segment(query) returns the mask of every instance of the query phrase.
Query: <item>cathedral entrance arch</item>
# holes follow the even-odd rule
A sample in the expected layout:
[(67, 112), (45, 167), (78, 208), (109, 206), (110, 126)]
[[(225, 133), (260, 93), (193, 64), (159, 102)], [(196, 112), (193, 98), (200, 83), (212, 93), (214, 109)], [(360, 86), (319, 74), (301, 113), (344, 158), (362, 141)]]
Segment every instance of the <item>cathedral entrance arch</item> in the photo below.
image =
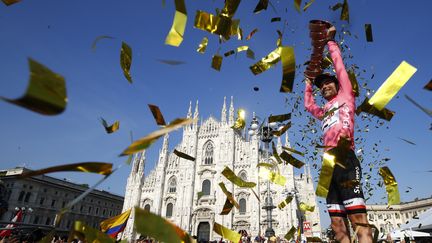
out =
[(200, 222), (198, 226), (197, 234), (198, 242), (208, 242), (210, 239), (210, 224), (207, 222)]

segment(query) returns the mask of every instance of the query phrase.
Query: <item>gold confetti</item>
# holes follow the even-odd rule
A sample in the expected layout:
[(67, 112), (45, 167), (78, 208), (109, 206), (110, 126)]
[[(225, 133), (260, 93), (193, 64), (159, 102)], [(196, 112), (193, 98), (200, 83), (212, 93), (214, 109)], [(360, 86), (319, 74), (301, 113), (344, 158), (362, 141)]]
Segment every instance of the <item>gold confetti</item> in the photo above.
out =
[(82, 163), (78, 163), (62, 165), (50, 167), (34, 171), (27, 172), (22, 174), (19, 178), (26, 178), (30, 177), (49, 173), (69, 171), (75, 171), (80, 172), (93, 173), (105, 175), (108, 175), (112, 173), (112, 164), (110, 163), (98, 162), (80, 162)]
[(204, 37), (199, 45), (199, 46), (197, 50), (197, 52), (204, 54), (206, 50), (208, 43), (208, 38), (206, 37)]
[(65, 82), (64, 78), (41, 64), (30, 58), (29, 57), (30, 80), (26, 92), (22, 97), (15, 100), (3, 97), (0, 97), (0, 99), (10, 103), (33, 111), (45, 115), (57, 115), (61, 113), (65, 110), (68, 101), (66, 91)]
[(255, 28), (255, 29), (250, 32), (250, 33), (246, 38), (246, 40), (250, 40), (255, 33), (258, 32), (258, 28)]
[(295, 76), (295, 60), (294, 49), (291, 47), (286, 46), (282, 46), (281, 49), (281, 57), (283, 73), (282, 84), (281, 82), (280, 92), (292, 92)]
[(288, 234), (285, 234), (284, 238), (289, 241), (293, 238), (296, 231), (296, 229), (293, 225), (291, 228), (287, 233)]
[(345, 21), (349, 22), (349, 8), (347, 0), (344, 0), (342, 7), (341, 16), (340, 15), (340, 20), (347, 20)]
[(91, 48), (94, 52), (96, 50), (96, 46), (99, 41), (103, 39), (114, 39), (113, 37), (104, 35), (103, 35), (96, 37), (92, 44)]
[(426, 108), (423, 107), (407, 95), (404, 95), (406, 99), (407, 99), (417, 107), (423, 111), (424, 112), (431, 117), (432, 117), (432, 110), (430, 110)]
[(187, 159), (185, 160), (195, 161), (195, 158), (189, 155), (179, 151), (175, 149), (173, 152), (173, 153), (182, 158)]
[(247, 46), (241, 46), (237, 48), (237, 52), (247, 51), (246, 52), (247, 57), (251, 59), (255, 59), (255, 55), (253, 51)]
[(298, 154), (302, 156), (304, 156), (304, 153), (302, 152), (300, 152), (292, 148), (287, 147), (283, 146), (282, 145), (282, 149), (286, 150), (290, 152)]
[(417, 145), (415, 143), (406, 139), (398, 137), (400, 139), (412, 145)]
[(116, 132), (119, 128), (120, 124), (119, 121), (115, 121), (111, 126), (109, 126), (106, 120), (101, 117), (101, 122), (105, 129), (108, 134)]
[(288, 114), (274, 115), (270, 115), (268, 119), (269, 124), (270, 123), (277, 122), (281, 122), (291, 119), (291, 113), (286, 113)]
[(293, 197), (294, 196), (288, 196), (287, 198), (280, 203), (279, 203), (277, 207), (281, 210), (282, 209), (286, 206), (292, 201)]
[(182, 43), (185, 29), (187, 21), (187, 14), (185, 5), (184, 0), (175, 0), (175, 6), (176, 10), (172, 26), (166, 38), (165, 43), (165, 44), (177, 47)]
[(228, 215), (231, 211), (234, 206), (230, 201), (228, 198), (227, 198), (225, 202), (221, 213), (219, 214), (222, 215)]
[(365, 24), (365, 30), (366, 38), (367, 42), (373, 42), (372, 28), (371, 24)]
[(359, 87), (356, 76), (354, 70), (350, 69), (347, 73), (348, 73), (349, 79), (351, 83), (353, 92), (356, 98), (357, 97), (359, 96)]
[(238, 209), (240, 209), (240, 206), (239, 205), (234, 198), (231, 192), (229, 192), (226, 188), (225, 184), (222, 182), (220, 182), (219, 185), (222, 190), (227, 197), (227, 198), (230, 202), (232, 204)]
[(258, 162), (257, 167), (265, 166), (264, 167), (272, 168), (275, 166), (273, 164), (269, 163), (265, 163), (261, 162), (263, 163), (259, 163)]
[[(76, 236), (81, 240), (87, 242), (110, 242), (114, 243), (115, 241), (116, 240), (110, 237), (106, 234), (85, 224), (84, 222), (80, 221), (75, 221), (73, 230), (72, 234)], [(76, 233), (78, 232), (79, 234)]]
[(157, 61), (158, 61), (165, 64), (171, 65), (175, 66), (173, 65), (178, 65), (185, 64), (185, 62), (183, 61), (173, 60), (157, 59)]
[(275, 17), (271, 19), (271, 22), (280, 22), (281, 21), (281, 17)]
[(398, 185), (395, 178), (388, 167), (384, 166), (386, 167), (381, 167), (379, 171), (380, 176), (383, 178), (387, 193), (388, 199), (388, 205), (393, 205), (400, 204), (400, 196), (398, 188)]
[(225, 53), (224, 54), (225, 57), (227, 57), (233, 54), (235, 54), (235, 51), (233, 50), (231, 50)]
[(315, 210), (315, 206), (307, 205), (306, 203), (300, 202), (299, 207), (300, 210), (304, 212), (309, 211), (309, 212), (313, 212)]
[(204, 197), (204, 194), (201, 190), (200, 192), (197, 192), (197, 200), (199, 200), (203, 195)]
[(213, 229), (213, 231), (222, 236), (222, 238), (229, 240), (233, 242), (239, 242), (241, 238), (241, 235), (238, 233), (227, 228), (222, 225), (218, 224), (219, 223), (214, 222)]
[(412, 76), (417, 70), (417, 69), (406, 62), (402, 61), (400, 65), (393, 72), (380, 87), (377, 91), (371, 98), (368, 102), (379, 110), (382, 110), (387, 104), (396, 94)]
[(242, 109), (238, 109), (237, 114), (237, 118), (234, 124), (231, 128), (235, 129), (236, 130), (240, 130), (244, 128), (246, 124), (245, 117), (245, 111)]
[(270, 53), (259, 61), (250, 67), (250, 69), (254, 75), (260, 74), (261, 73), (267, 70), (275, 64), (279, 62), (282, 49), (281, 47), (278, 47)]
[(4, 4), (8, 6), (16, 3), (20, 2), (20, 0), (2, 0)]
[(332, 115), (332, 114), (346, 104), (344, 102), (343, 104), (337, 107), (334, 107), (326, 112), (324, 114), (321, 118), (320, 120), (325, 120), (323, 119), (330, 115)]
[(316, 191), (316, 195), (321, 197), (326, 198), (328, 193), (329, 188), (332, 177), (335, 164), (335, 156), (330, 154), (329, 152), (325, 152), (323, 156), (323, 161), (318, 183)]
[(430, 80), (424, 87), (424, 89), (431, 91), (432, 91), (432, 80)]
[(300, 13), (302, 11), (300, 9), (302, 0), (294, 0), (294, 5), (296, 10)]
[(152, 104), (148, 104), (148, 106), (157, 124), (157, 125), (164, 126), (166, 125), (166, 123), (162, 114), (158, 106)]
[(278, 185), (284, 186), (286, 182), (286, 178), (280, 174), (278, 173), (273, 172), (264, 167), (261, 167), (260, 169), (259, 176), (264, 179), (267, 179)]
[(223, 175), (230, 181), (236, 185), (243, 188), (252, 188), (256, 186), (256, 183), (252, 182), (247, 182), (235, 175), (235, 174), (230, 168), (226, 167), (225, 167), (223, 171), (220, 173)]
[(383, 110), (379, 110), (373, 106), (368, 102), (370, 102), (368, 98), (366, 97), (362, 104), (358, 107), (356, 109), (356, 113), (358, 116), (361, 112), (365, 112), (376, 116), (385, 120), (390, 121), (395, 113), (396, 112), (391, 111), (386, 108), (381, 109)]
[(291, 121), (290, 121), (281, 128), (277, 130), (272, 132), (273, 135), (279, 137), (285, 133), (291, 126)]
[(222, 56), (215, 54), (212, 59), (212, 62), (211, 67), (216, 70), (219, 71), (220, 71), (222, 63), (222, 58), (223, 60)]
[(295, 158), (291, 155), (285, 151), (283, 151), (280, 155), (280, 157), (288, 163), (297, 168), (300, 168), (304, 166), (304, 162), (301, 161)]
[(304, 6), (303, 11), (305, 11), (313, 4), (315, 0), (311, 0)]
[(129, 147), (124, 150), (120, 156), (128, 155), (136, 153), (141, 151), (147, 148), (154, 142), (162, 136), (183, 126), (188, 125), (196, 121), (196, 119), (191, 119), (179, 118), (177, 119), (176, 119), (166, 126), (160, 129), (155, 131), (140, 139), (133, 142)]
[(156, 241), (165, 242), (182, 242), (180, 241), (188, 242), (192, 242), (191, 237), (183, 230), (177, 226), (165, 219), (158, 215), (152, 213), (146, 210), (144, 210), (138, 207), (135, 207), (135, 217), (134, 224), (136, 231), (142, 235), (145, 235), (155, 239)]
[(123, 42), (122, 43), (120, 58), (120, 62), (123, 73), (126, 79), (131, 83), (133, 82), (130, 74), (130, 70), (132, 61), (132, 50), (130, 46), (127, 43)]
[(268, 6), (269, 0), (259, 0), (259, 1), (253, 12), (256, 13), (258, 13), (263, 10), (266, 10)]

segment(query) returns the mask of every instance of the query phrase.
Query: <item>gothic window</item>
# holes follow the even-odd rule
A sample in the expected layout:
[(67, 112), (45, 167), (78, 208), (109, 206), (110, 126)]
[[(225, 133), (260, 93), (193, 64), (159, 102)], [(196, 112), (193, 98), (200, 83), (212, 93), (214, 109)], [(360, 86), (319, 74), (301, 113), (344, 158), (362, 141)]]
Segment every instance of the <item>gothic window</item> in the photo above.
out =
[(202, 186), (202, 191), (203, 195), (210, 195), (211, 182), (210, 181), (206, 179), (206, 180), (203, 181)]
[(18, 201), (22, 201), (25, 194), (25, 192), (23, 191), (21, 191), (19, 196)]
[(239, 200), (240, 209), (239, 210), (240, 214), (245, 214), (246, 212), (246, 199), (243, 198)]
[(168, 185), (168, 192), (171, 193), (175, 193), (176, 191), (176, 179), (177, 178), (173, 177), (171, 178), (170, 179)]
[(29, 201), (31, 194), (30, 192), (27, 192), (25, 197), (24, 202), (29, 202)]
[(33, 219), (33, 224), (38, 224), (39, 222), (39, 216), (35, 216), (34, 221)]
[(399, 213), (395, 213), (395, 217), (396, 219), (400, 219), (400, 217)]
[(144, 210), (150, 212), (150, 205), (148, 204), (146, 204), (144, 208)]
[(212, 142), (207, 142), (204, 149), (204, 164), (207, 165), (213, 164), (213, 154), (214, 148)]
[(239, 176), (242, 180), (247, 181), (247, 175), (245, 171), (241, 171), (239, 174)]
[(172, 203), (168, 203), (166, 207), (166, 216), (167, 218), (172, 217), (173, 213), (173, 205)]

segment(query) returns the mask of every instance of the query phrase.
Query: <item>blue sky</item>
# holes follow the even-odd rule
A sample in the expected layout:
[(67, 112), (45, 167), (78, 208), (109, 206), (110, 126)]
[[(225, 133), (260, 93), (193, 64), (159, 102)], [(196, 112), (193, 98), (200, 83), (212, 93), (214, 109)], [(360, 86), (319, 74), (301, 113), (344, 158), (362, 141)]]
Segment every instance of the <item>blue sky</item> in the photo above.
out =
[[(350, 12), (350, 24), (339, 20), (340, 10), (332, 11), (328, 8), (338, 1), (317, 1), (305, 12), (299, 13), (294, 10), (292, 1), (271, 1), (277, 12), (270, 7), (256, 15), (252, 13), (257, 1), (242, 1), (234, 18), (239, 18), (245, 36), (255, 28), (259, 29), (250, 41), (233, 39), (220, 46), (217, 36), (192, 28), (196, 9), (214, 13), (215, 9), (223, 7), (223, 1), (186, 1), (188, 20), (183, 42), (178, 48), (164, 45), (165, 38), (170, 28), (174, 14), (174, 1), (167, 1), (165, 8), (160, 1), (80, 1), (24, 1), (8, 7), (0, 3), (0, 27), (2, 34), (0, 41), (0, 95), (9, 98), (21, 97), (28, 83), (28, 71), (27, 56), (35, 59), (66, 78), (69, 103), (65, 112), (58, 116), (43, 116), (4, 102), (0, 103), (0, 169), (24, 165), (34, 169), (58, 164), (88, 161), (104, 161), (120, 164), (127, 158), (117, 156), (129, 143), (129, 131), (133, 131), (135, 139), (157, 128), (147, 107), (148, 103), (158, 104), (167, 120), (185, 116), (190, 101), (199, 100), (200, 116), (206, 118), (211, 115), (219, 118), (224, 96), (234, 96), (235, 106), (245, 108), (249, 119), (253, 110), (260, 116), (285, 113), (291, 110), (293, 104), (285, 101), (302, 94), (302, 69), (297, 70), (296, 83), (293, 94), (278, 93), (282, 74), (281, 64), (255, 77), (248, 68), (255, 62), (242, 53), (224, 58), (221, 73), (210, 68), (211, 57), (220, 47), (220, 54), (242, 45), (249, 45), (258, 60), (274, 49), (277, 37), (276, 30), (283, 29), (283, 20), (288, 22), (282, 44), (294, 46), (297, 64), (305, 63), (310, 55), (309, 45), (308, 20), (323, 19), (335, 22), (337, 29), (345, 28), (358, 38), (344, 36), (353, 58), (345, 59), (346, 63), (358, 65), (362, 71), (359, 82), (367, 82), (369, 88), (376, 90), (381, 84), (404, 59), (419, 70), (386, 107), (397, 112), (392, 121), (367, 133), (356, 134), (364, 136), (366, 149), (378, 143), (379, 156), (391, 158), (387, 163), (398, 181), (403, 202), (418, 197), (429, 197), (432, 193), (429, 187), (432, 181), (429, 149), (431, 145), (430, 118), (402, 97), (407, 94), (426, 107), (431, 108), (431, 92), (421, 89), (432, 77), (430, 66), (430, 40), (432, 36), (430, 10), (432, 5), (431, 1), (383, 1), (349, 0)], [(134, 83), (130, 85), (123, 76), (119, 63), (121, 40), (127, 42), (133, 48), (132, 76)], [(122, 195), (130, 168), (125, 166), (103, 184), (99, 188)], [(76, 182), (92, 184), (96, 182), (98, 175), (71, 173), (58, 173), (53, 176), (68, 178)], [(308, 121), (305, 116), (293, 117), (293, 128), (288, 131), (293, 142), (301, 142), (299, 128)], [(146, 174), (153, 168), (161, 142), (157, 141), (147, 152)], [(103, 116), (109, 123), (120, 119), (120, 130), (113, 134), (106, 134), (98, 118)], [(365, 23), (372, 23), (374, 42), (369, 43), (365, 41), (364, 27)], [(203, 36), (210, 38), (205, 55), (195, 51)], [(385, 190), (381, 188), (375, 191), (371, 202), (385, 202)], [(97, 45), (96, 52), (91, 50), (92, 41), (99, 35), (109, 35), (116, 39), (103, 39)], [(158, 62), (157, 59), (181, 60), (186, 64), (171, 66)], [(170, 148), (179, 143), (180, 131), (170, 135)], [(271, 17), (282, 17), (282, 22), (270, 23)], [(414, 141), (416, 146), (403, 142), (399, 137)], [(367, 123), (357, 118), (358, 124), (363, 128)], [(326, 225), (329, 217), (322, 214), (323, 221)], [(366, 90), (362, 91), (358, 105), (363, 99)], [(256, 86), (261, 89), (257, 92), (252, 89)], [(405, 193), (407, 186), (414, 188)], [(366, 160), (374, 160), (370, 155)]]

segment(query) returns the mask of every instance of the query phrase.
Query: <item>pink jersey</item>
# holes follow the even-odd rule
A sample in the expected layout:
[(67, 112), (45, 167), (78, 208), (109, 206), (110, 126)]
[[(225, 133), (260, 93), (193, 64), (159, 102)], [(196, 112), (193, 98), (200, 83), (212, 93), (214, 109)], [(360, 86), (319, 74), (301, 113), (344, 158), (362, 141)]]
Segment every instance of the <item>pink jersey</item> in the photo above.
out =
[[(327, 45), (333, 61), (334, 67), (339, 84), (339, 89), (338, 94), (326, 103), (323, 108), (316, 105), (312, 91), (312, 84), (306, 83), (304, 95), (304, 102), (306, 110), (310, 112), (314, 117), (322, 121), (322, 125), (324, 145), (333, 147), (337, 146), (340, 136), (348, 137), (351, 141), (351, 149), (354, 149), (354, 123), (355, 101), (355, 96), (353, 92), (351, 83), (342, 60), (341, 52), (337, 44), (333, 41), (329, 41)], [(339, 108), (327, 116), (323, 120), (322, 118), (325, 113), (334, 108)], [(327, 150), (332, 148), (326, 148)]]

